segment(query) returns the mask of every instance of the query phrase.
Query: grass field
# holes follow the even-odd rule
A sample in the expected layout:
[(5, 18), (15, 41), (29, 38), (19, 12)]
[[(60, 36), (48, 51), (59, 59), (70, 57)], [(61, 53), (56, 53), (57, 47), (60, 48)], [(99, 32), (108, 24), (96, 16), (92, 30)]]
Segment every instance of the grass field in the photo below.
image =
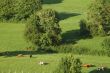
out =
[[(48, 0), (47, 2), (46, 0), (43, 6), (44, 9), (49, 8), (51, 8), (59, 12), (59, 16), (61, 20), (60, 23), (60, 27), (61, 25), (63, 38), (66, 41), (70, 41), (70, 40), (72, 41), (71, 44), (74, 42), (76, 42), (76, 44), (82, 46), (82, 47), (86, 47), (90, 49), (98, 49), (96, 50), (102, 49), (101, 47), (101, 43), (104, 38), (104, 37), (89, 38), (84, 39), (78, 35), (80, 34), (76, 33), (79, 31), (79, 23), (80, 19), (85, 18), (86, 16), (87, 9), (90, 2), (89, 0)], [(0, 51), (9, 51), (24, 50), (24, 47), (25, 49), (27, 45), (28, 45), (24, 39), (24, 34), (23, 36), (24, 32), (25, 24), (21, 23), (0, 23)], [(93, 46), (94, 45), (96, 46)]]
[(6, 51), (12, 51), (19, 50), (23, 50), (24, 47), (26, 47), (26, 42), (25, 42), (23, 34), (24, 30), (24, 24), (10, 23), (0, 23), (0, 28), (1, 26), (0, 31), (0, 51), (3, 51), (1, 52)]
[[(53, 9), (59, 12), (59, 16), (61, 20), (60, 23), (60, 25), (62, 29), (62, 33), (63, 39), (66, 41), (70, 41), (71, 39), (71, 43), (68, 44), (77, 45), (79, 45), (83, 47), (85, 47), (89, 49), (93, 49), (100, 50), (102, 49), (101, 44), (102, 40), (106, 37), (101, 37), (87, 38), (83, 39), (85, 38), (80, 37), (78, 33), (76, 32), (79, 32), (79, 23), (80, 19), (85, 18), (86, 16), (87, 9), (90, 2), (90, 0), (45, 0), (43, 7), (44, 9), (49, 8)], [(61, 57), (65, 55), (66, 54), (44, 54), (40, 55), (34, 55), (34, 58), (30, 59), (28, 56), (21, 58), (17, 58), (16, 56), (8, 57), (0, 56), (0, 73), (7, 73), (11, 71), (13, 72), (11, 73), (22, 73), (22, 71), (25, 73), (51, 73), (54, 71), (58, 64)], [(30, 45), (27, 43), (26, 42), (23, 35), (24, 33), (25, 24), (23, 23), (0, 23), (0, 52), (10, 51), (21, 51), (26, 50), (24, 49)], [(80, 55), (75, 55), (75, 57), (79, 57), (83, 63), (88, 63), (93, 64), (97, 66), (99, 66), (102, 64), (108, 67), (110, 67), (110, 59), (109, 57), (101, 56), (89, 56), (85, 55), (79, 56)], [(83, 73), (95, 73), (91, 71), (97, 68), (95, 67), (91, 68), (83, 68)], [(42, 66), (38, 65), (39, 60), (40, 61), (44, 61), (49, 63), (48, 65)], [(73, 43), (73, 42), (77, 42), (74, 44)]]
[[(43, 54), (45, 55), (34, 55), (34, 57), (30, 59), (29, 56), (19, 58), (15, 56), (11, 57), (0, 57), (0, 73), (9, 73), (7, 72), (11, 71), (11, 73), (16, 73), (14, 72), (18, 73), (22, 73), (23, 70), (23, 73), (52, 73), (56, 68), (57, 67), (61, 57), (62, 57), (66, 54), (50, 54), (52, 55), (48, 54)], [(76, 55), (74, 56), (80, 58), (84, 65), (85, 64), (92, 64), (96, 66), (97, 67), (87, 68), (82, 68), (82, 72), (85, 73), (92, 73), (93, 70), (96, 69), (102, 65), (107, 66), (105, 67), (110, 67), (110, 58), (107, 57), (95, 56), (79, 55), (81, 56), (78, 55)], [(46, 65), (42, 65), (42, 66), (38, 64), (41, 60), (42, 61), (49, 63)]]

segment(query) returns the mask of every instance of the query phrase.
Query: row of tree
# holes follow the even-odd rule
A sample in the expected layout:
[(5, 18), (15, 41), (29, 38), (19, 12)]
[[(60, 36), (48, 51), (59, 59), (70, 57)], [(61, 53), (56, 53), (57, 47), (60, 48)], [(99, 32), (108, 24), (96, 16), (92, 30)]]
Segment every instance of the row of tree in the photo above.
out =
[[(25, 37), (26, 35), (27, 40), (32, 42), (33, 44), (38, 46), (40, 47), (55, 46), (61, 44), (61, 29), (59, 25), (59, 21), (57, 12), (51, 9), (46, 9), (48, 10), (41, 10), (32, 15), (28, 21), (27, 25), (26, 26)], [(94, 36), (99, 35), (103, 36), (108, 35), (110, 34), (110, 7), (109, 3), (110, 4), (109, 0), (93, 0), (90, 5), (87, 13), (87, 18), (85, 21), (84, 19), (80, 21), (80, 31), (82, 35), (89, 35)]]
[(55, 11), (51, 9), (42, 9), (42, 1), (44, 0), (0, 0), (0, 21), (20, 21), (24, 20), (27, 21), (26, 26), (25, 32), (25, 36), (28, 42), (30, 41), (31, 43), (40, 47), (44, 47), (52, 45), (59, 45), (61, 41), (61, 29), (59, 25), (58, 13)]
[[(25, 35), (26, 39), (35, 45), (41, 47), (51, 46), (55, 46), (61, 44), (61, 39), (62, 41), (61, 34), (61, 29), (59, 25), (58, 13), (55, 11), (51, 9), (42, 9), (42, 5), (41, 0), (0, 0), (0, 20), (4, 21), (5, 20), (15, 20), (19, 21), (23, 20), (27, 20), (26, 28), (25, 31)], [(93, 36), (100, 35), (109, 35), (110, 33), (110, 4), (109, 0), (92, 0), (92, 1), (89, 7), (87, 14), (87, 19), (84, 20), (84, 19), (80, 21), (80, 31), (82, 35), (89, 35)]]

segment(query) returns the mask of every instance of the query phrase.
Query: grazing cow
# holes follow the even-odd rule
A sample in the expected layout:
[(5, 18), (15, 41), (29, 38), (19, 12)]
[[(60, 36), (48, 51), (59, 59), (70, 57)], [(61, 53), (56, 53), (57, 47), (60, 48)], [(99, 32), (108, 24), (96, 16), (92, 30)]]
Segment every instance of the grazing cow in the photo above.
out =
[(107, 68), (102, 66), (100, 67), (96, 70), (103, 71)]
[(44, 65), (45, 64), (42, 60), (41, 62), (40, 60), (39, 65)]
[(88, 67), (86, 68), (91, 67), (93, 66), (90, 64), (85, 64), (81, 66), (84, 67)]
[(18, 54), (17, 57), (24, 57), (24, 55), (22, 54)]

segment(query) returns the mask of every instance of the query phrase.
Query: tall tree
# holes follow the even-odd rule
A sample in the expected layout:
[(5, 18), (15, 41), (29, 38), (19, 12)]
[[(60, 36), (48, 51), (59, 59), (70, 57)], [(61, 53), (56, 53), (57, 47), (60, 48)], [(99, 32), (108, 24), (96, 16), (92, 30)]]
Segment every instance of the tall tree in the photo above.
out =
[(37, 11), (41, 10), (42, 8), (41, 0), (22, 0), (18, 1), (18, 3), (16, 5), (16, 16), (15, 16), (17, 20), (23, 20), (27, 19), (30, 15)]
[(0, 0), (0, 20), (3, 20), (1, 21), (5, 20), (9, 20), (13, 17), (14, 17), (15, 12), (14, 9), (16, 1), (17, 0)]
[(56, 11), (55, 11), (51, 9), (45, 9), (47, 10), (42, 10), (36, 13), (29, 18), (31, 19), (29, 19), (27, 24), (26, 25), (25, 35), (28, 41), (30, 41), (35, 45), (39, 47), (54, 46), (52, 45), (56, 46), (54, 45), (59, 45), (61, 41), (61, 34), (60, 36), (61, 32), (61, 29), (58, 23), (59, 23), (58, 18), (57, 20), (57, 15)]
[(92, 2), (89, 8), (88, 15), (88, 19), (87, 17), (88, 23), (87, 25), (91, 35), (103, 35), (107, 34), (110, 30), (110, 4), (109, 6), (110, 2), (107, 0), (92, 0)]

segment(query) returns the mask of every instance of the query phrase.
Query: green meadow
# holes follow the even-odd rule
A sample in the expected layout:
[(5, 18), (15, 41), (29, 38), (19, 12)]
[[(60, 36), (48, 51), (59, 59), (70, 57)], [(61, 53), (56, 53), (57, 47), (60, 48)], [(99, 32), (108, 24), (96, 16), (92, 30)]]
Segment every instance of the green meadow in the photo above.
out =
[[(88, 7), (89, 3), (90, 5), (90, 0), (46, 0), (44, 4), (43, 5), (43, 9), (47, 9), (48, 8), (53, 9), (59, 12), (60, 24), (59, 22), (61, 29), (62, 27), (62, 36), (65, 41), (66, 42), (70, 42), (66, 44), (69, 45), (76, 45), (87, 48), (93, 50), (102, 50), (102, 48), (101, 44), (103, 40), (106, 37), (99, 37), (99, 36), (92, 38), (84, 38), (79, 35), (79, 21), (84, 18), (86, 18), (86, 14)], [(27, 56), (27, 54), (23, 57), (21, 58), (15, 56), (17, 55), (11, 56), (0, 56), (0, 73), (52, 73), (56, 68), (57, 67), (60, 60), (62, 56), (68, 55), (63, 53), (64, 54), (36, 54), (32, 56), (34, 57), (30, 59), (28, 54)], [(5, 22), (1, 22), (0, 25), (0, 52), (4, 52), (9, 51), (7, 52), (20, 51), (26, 51), (26, 49), (29, 45), (29, 43), (27, 43), (24, 37), (25, 23), (19, 23)], [(91, 71), (102, 65), (107, 66), (105, 67), (110, 67), (110, 58), (105, 56), (100, 56), (82, 55), (76, 55), (75, 53), (75, 57), (76, 57), (80, 58), (84, 65), (85, 64), (91, 64), (96, 65), (96, 67), (90, 68), (82, 68), (82, 72), (85, 73), (96, 73)], [(41, 61), (44, 61), (48, 63), (47, 65), (42, 65), (41, 67), (38, 63)]]
[[(39, 55), (34, 55), (33, 58), (30, 59), (28, 55), (25, 55), (27, 56), (21, 58), (15, 57), (0, 57), (0, 73), (11, 73), (9, 72), (14, 73), (23, 73), (21, 72), (26, 73), (52, 73), (57, 67), (61, 58), (62, 57), (66, 55), (67, 54), (43, 54), (41, 55), (37, 54)], [(95, 73), (91, 71), (93, 71), (97, 69), (97, 66), (98, 67), (102, 65), (104, 65), (108, 67), (110, 67), (110, 58), (108, 57), (97, 56), (83, 55), (76, 55), (74, 56), (80, 58), (83, 63), (84, 64), (88, 64), (86, 63), (91, 64), (92, 64), (96, 66), (96, 67), (90, 68), (84, 68), (83, 66), (82, 71), (84, 73)], [(39, 63), (40, 61), (44, 61), (48, 63), (47, 65), (39, 65)]]
[[(62, 29), (62, 34), (63, 38), (65, 41), (69, 41), (71, 42), (70, 44), (76, 45), (76, 44), (81, 46), (86, 47), (90, 49), (102, 49), (101, 44), (100, 44), (105, 37), (101, 37), (89, 38), (85, 38), (85, 39), (81, 37), (80, 36), (77, 32), (79, 32), (79, 24), (80, 20), (86, 17), (86, 11), (87, 13), (88, 6), (90, 3), (90, 1), (86, 0), (58, 0), (58, 2), (54, 0), (50, 0), (46, 1), (46, 5), (44, 2), (43, 7), (44, 9), (48, 9), (47, 8), (53, 9), (59, 12), (59, 18), (61, 19), (60, 23), (59, 23)], [(0, 51), (9, 51), (24, 50), (28, 44), (24, 38), (24, 35), (25, 23), (0, 23), (0, 49), (1, 49)], [(74, 44), (72, 43), (77, 42)], [(96, 46), (93, 46), (94, 45)]]

